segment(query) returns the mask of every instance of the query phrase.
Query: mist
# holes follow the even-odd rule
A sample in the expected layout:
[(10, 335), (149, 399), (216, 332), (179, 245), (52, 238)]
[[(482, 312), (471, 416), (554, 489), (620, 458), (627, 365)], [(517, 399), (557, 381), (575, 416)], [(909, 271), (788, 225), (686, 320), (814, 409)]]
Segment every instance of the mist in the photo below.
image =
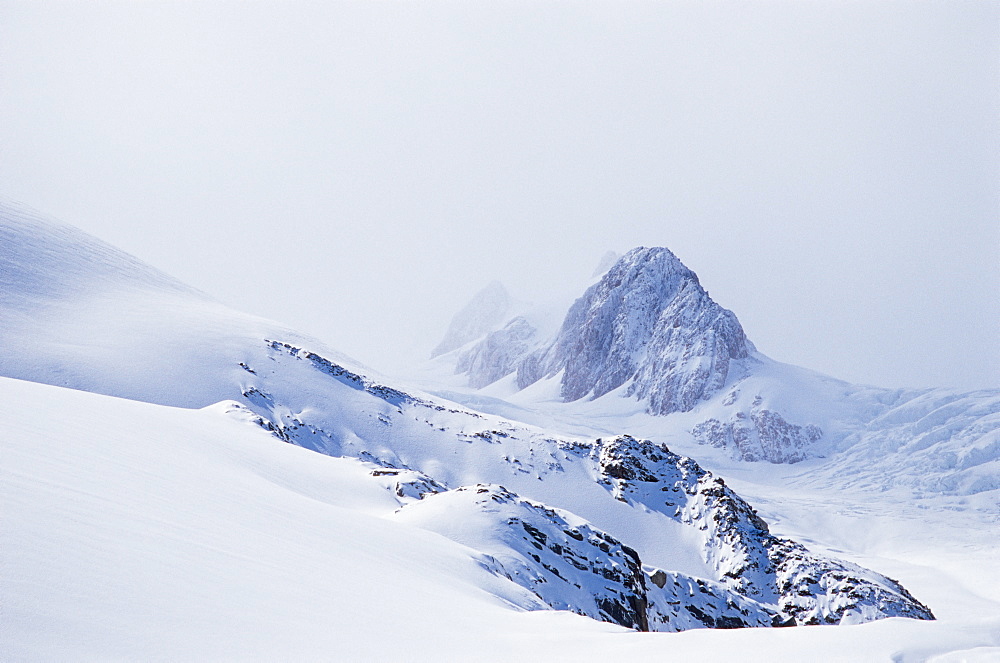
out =
[(583, 288), (604, 252), (642, 246), (667, 246), (698, 275), (714, 299), (737, 314), (751, 340), (767, 355), (845, 379), (884, 386), (1000, 386), (1000, 2), (708, 2), (624, 2), (42, 3), (14, 1), (0, 5), (0, 194), (78, 226), (242, 310), (290, 324), (390, 374), (427, 357), (464, 301), (494, 279), (525, 301)]

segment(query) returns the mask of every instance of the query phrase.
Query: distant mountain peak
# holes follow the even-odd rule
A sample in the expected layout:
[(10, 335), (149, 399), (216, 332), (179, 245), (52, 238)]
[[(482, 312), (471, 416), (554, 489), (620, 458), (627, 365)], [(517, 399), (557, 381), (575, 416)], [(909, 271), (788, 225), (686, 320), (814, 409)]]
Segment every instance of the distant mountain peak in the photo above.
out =
[(431, 359), (452, 351), (498, 328), (508, 318), (513, 302), (506, 288), (498, 281), (494, 280), (481, 290), (459, 311), (455, 314), (443, 339), (431, 354)]
[(592, 277), (595, 278), (607, 272), (619, 259), (620, 255), (614, 251), (608, 250), (602, 257), (595, 268), (594, 272), (592, 273)]
[(595, 399), (628, 383), (628, 394), (647, 400), (650, 413), (661, 414), (692, 409), (701, 400), (706, 400), (725, 386), (731, 360), (746, 358), (752, 350), (735, 315), (714, 302), (700, 284), (697, 275), (665, 247), (638, 247), (627, 253), (570, 308), (556, 341), (545, 351), (544, 374), (533, 374), (530, 362), (518, 375), (519, 383), (525, 386), (544, 376), (563, 372), (561, 391), (564, 400), (571, 401), (589, 396)]

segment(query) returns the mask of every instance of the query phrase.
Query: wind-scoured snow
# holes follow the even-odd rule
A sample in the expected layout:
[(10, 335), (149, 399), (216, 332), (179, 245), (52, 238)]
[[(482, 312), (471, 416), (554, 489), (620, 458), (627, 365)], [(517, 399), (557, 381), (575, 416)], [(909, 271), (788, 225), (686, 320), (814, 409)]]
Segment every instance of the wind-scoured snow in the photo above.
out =
[[(888, 620), (846, 628), (695, 630), (672, 634), (641, 634), (563, 611), (548, 611), (536, 595), (497, 573), (494, 559), (426, 527), (415, 527), (394, 515), (424, 504), (396, 494), (398, 476), (358, 459), (329, 457), (279, 442), (253, 422), (243, 406), (226, 402), (200, 410), (177, 409), (0, 377), (0, 400), (14, 416), (5, 418), (0, 437), (0, 501), (3, 526), (0, 530), (0, 657), (4, 660), (363, 660), (404, 658), (417, 661), (464, 660), (592, 660), (623, 656), (632, 658), (707, 657), (720, 661), (737, 654), (740, 660), (919, 661), (933, 655), (999, 648), (1000, 617), (958, 621)], [(664, 586), (688, 581), (667, 575)]]
[[(353, 459), (327, 457), (279, 442), (248, 420), (236, 405), (224, 403), (201, 410), (182, 410), (0, 378), (0, 398), (12, 416), (3, 423), (0, 495), (3, 504), (0, 657), (4, 660), (248, 660), (322, 658), (353, 659), (384, 658), (386, 644), (433, 643), (430, 635), (447, 623), (467, 651), (475, 645), (459, 633), (474, 633), (482, 623), (504, 623), (512, 627), (510, 607), (540, 607), (534, 595), (489, 571), (485, 558), (442, 537), (384, 519), (401, 503), (372, 466)], [(415, 658), (430, 658), (430, 650), (412, 652)], [(456, 645), (441, 644), (444, 656)]]

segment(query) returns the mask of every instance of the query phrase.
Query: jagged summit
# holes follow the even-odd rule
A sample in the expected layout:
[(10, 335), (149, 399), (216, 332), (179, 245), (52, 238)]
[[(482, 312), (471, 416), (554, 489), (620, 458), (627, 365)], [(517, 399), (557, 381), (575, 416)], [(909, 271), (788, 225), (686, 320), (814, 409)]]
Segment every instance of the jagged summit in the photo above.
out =
[[(504, 398), (522, 407), (544, 409), (547, 415), (614, 417), (623, 409), (618, 397), (633, 398), (651, 415), (671, 415), (671, 423), (647, 423), (651, 430), (680, 430), (695, 444), (724, 449), (731, 458), (750, 462), (795, 463), (812, 458), (832, 457), (812, 479), (832, 484), (850, 475), (857, 484), (881, 489), (888, 481), (923, 491), (971, 494), (995, 490), (998, 485), (995, 471), (1000, 394), (997, 390), (963, 393), (940, 389), (898, 390), (856, 385), (775, 361), (756, 351), (734, 314), (713, 301), (695, 274), (667, 249), (639, 247), (627, 253), (570, 307), (559, 327), (550, 333), (539, 332), (528, 320), (517, 317), (457, 353), (455, 373), (466, 375), (468, 387), (477, 390), (493, 384), (484, 401), (470, 394), (471, 406), (505, 412)], [(599, 399), (601, 403), (556, 404)], [(459, 392), (449, 392), (450, 397), (463, 401)]]
[(561, 397), (566, 401), (599, 397), (628, 383), (627, 395), (647, 400), (650, 413), (659, 414), (691, 410), (699, 401), (708, 399), (725, 386), (732, 360), (747, 358), (753, 350), (734, 314), (715, 303), (699, 283), (697, 275), (667, 249), (639, 247), (625, 254), (571, 306), (554, 338), (540, 339), (517, 317), (464, 352), (457, 362), (457, 371), (469, 375), (470, 385), (479, 388), (515, 372), (517, 387), (523, 389), (541, 379), (561, 375)]
[(627, 393), (649, 400), (649, 411), (658, 414), (690, 410), (700, 400), (709, 398), (725, 385), (730, 360), (746, 358), (752, 350), (735, 315), (715, 303), (701, 286), (696, 275), (666, 248), (636, 248), (626, 254), (570, 308), (555, 343), (525, 360), (518, 368), (518, 384), (523, 388), (542, 378), (562, 372), (561, 394), (566, 402), (586, 397), (599, 397), (631, 381)]

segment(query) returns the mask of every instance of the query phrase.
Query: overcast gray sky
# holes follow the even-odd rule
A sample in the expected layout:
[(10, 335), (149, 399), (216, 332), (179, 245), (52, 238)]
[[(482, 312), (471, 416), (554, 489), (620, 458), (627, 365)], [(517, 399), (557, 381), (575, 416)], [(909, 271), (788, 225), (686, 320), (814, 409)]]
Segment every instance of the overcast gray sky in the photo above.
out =
[(579, 2), (69, 3), (1, 1), (0, 6), (0, 193), (89, 231), (239, 308), (287, 322), (387, 372), (434, 347), (455, 310), (493, 278), (526, 300), (584, 281), (605, 250), (666, 245), (696, 272), (715, 299), (738, 315), (751, 339), (769, 356), (855, 381), (891, 386), (949, 385), (970, 388), (1000, 385), (1000, 5), (996, 2)]

